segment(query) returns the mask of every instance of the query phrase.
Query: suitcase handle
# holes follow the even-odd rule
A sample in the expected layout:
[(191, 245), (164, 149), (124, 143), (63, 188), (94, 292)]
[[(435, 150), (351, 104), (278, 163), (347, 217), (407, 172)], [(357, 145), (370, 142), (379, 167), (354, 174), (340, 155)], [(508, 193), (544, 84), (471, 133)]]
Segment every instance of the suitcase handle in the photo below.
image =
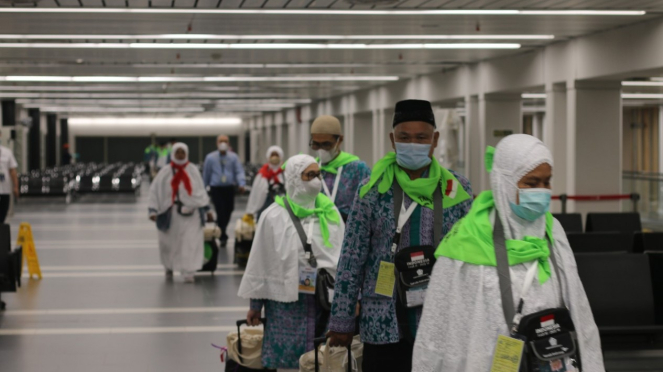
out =
[[(248, 325), (248, 323), (246, 319), (242, 319), (244, 320), (239, 320), (236, 322), (238, 333), (238, 350), (239, 354), (243, 353), (242, 352), (241, 336), (241, 332), (240, 329), (241, 325)], [(260, 318), (261, 323), (264, 324), (266, 323), (266, 318)], [(239, 362), (243, 363), (241, 355), (238, 355), (238, 357), (240, 360)]]
[[(314, 344), (315, 369), (315, 372), (319, 372), (319, 360), (318, 353), (320, 345), (327, 342), (328, 337), (326, 336), (324, 337), (316, 338), (313, 340)], [(347, 372), (352, 372), (352, 353), (351, 344), (347, 345), (348, 357), (347, 368)]]

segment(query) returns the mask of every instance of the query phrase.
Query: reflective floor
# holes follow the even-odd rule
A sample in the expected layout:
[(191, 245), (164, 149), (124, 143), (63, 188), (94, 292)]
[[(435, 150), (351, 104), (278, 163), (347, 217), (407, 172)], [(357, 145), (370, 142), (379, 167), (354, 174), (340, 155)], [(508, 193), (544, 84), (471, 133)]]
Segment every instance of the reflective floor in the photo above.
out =
[[(211, 342), (224, 347), (226, 334), (231, 331), (236, 320), (244, 317), (249, 304), (235, 296), (242, 274), (232, 263), (232, 248), (222, 250), (217, 275), (199, 275), (195, 284), (184, 284), (177, 275), (174, 281), (167, 280), (159, 263), (155, 228), (146, 217), (146, 199), (144, 195), (135, 200), (128, 196), (86, 197), (73, 204), (40, 200), (21, 203), (11, 221), (14, 241), (20, 221), (31, 222), (43, 273), (42, 281), (24, 279), (23, 286), (17, 294), (6, 294), (2, 297), (7, 303), (7, 311), (0, 315), (0, 372), (51, 372), (106, 371), (140, 372), (223, 371), (223, 366)], [(661, 351), (606, 352), (607, 371), (663, 371), (663, 355)], [(235, 218), (242, 215), (246, 199), (239, 198)]]
[[(148, 220), (145, 195), (135, 200), (127, 196), (104, 196), (100, 198), (87, 197), (66, 207), (63, 203), (37, 200), (19, 205), (10, 221), (12, 228), (12, 241), (16, 239), (18, 224), (23, 221), (31, 223), (43, 274), (42, 281), (25, 279), (18, 294), (4, 294), (2, 298), (7, 304), (7, 311), (0, 315), (0, 372), (145, 371), (223, 371), (218, 352), (210, 343), (225, 346), (225, 338), (235, 321), (245, 316), (249, 304), (236, 296), (242, 272), (232, 265), (232, 249), (222, 250), (217, 275), (201, 274), (194, 284), (183, 283), (177, 275), (173, 281), (167, 280), (160, 265), (154, 225)], [(240, 199), (236, 215), (241, 215), (245, 201)]]

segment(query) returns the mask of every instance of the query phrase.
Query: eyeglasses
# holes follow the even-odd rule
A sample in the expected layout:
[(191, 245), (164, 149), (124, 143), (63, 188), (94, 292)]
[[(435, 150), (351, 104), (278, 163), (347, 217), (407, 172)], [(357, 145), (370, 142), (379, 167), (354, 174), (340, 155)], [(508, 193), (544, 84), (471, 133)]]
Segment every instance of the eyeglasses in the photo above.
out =
[(320, 178), (321, 176), (321, 172), (319, 171), (308, 171), (310, 172), (302, 173), (302, 176), (303, 180), (308, 181), (310, 181), (316, 178)]
[(317, 150), (322, 149), (328, 151), (329, 151), (334, 148), (338, 142), (338, 138), (333, 142), (327, 141), (322, 143), (311, 140), (310, 140), (309, 144), (310, 148), (317, 151)]

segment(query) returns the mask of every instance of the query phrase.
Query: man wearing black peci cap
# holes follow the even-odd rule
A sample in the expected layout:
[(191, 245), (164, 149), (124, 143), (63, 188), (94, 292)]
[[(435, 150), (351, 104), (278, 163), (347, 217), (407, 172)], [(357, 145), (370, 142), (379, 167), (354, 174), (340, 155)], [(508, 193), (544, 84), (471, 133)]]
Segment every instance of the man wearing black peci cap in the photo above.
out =
[(360, 332), (364, 343), (363, 368), (365, 372), (379, 371), (402, 372), (410, 371), (413, 343), (421, 313), (428, 278), (434, 263), (433, 251), (453, 225), (470, 210), (472, 190), (467, 179), (440, 166), (433, 156), (439, 138), (430, 101), (407, 100), (396, 103), (392, 132), (390, 136), (395, 153), (391, 151), (375, 165), (370, 179), (365, 180), (356, 198), (346, 226), (346, 233), (338, 268), (329, 329), (330, 344), (334, 346), (344, 346), (351, 342), (355, 325), (355, 307), (361, 291)]

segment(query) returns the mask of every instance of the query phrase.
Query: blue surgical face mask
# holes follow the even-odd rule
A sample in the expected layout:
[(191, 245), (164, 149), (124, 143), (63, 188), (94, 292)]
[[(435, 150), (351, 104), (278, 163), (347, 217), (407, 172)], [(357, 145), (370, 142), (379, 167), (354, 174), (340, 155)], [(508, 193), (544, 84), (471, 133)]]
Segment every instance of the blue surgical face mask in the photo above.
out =
[(428, 166), (432, 161), (429, 156), (431, 144), (405, 143), (395, 142), (397, 163), (402, 167), (411, 170), (417, 170)]
[(552, 194), (551, 189), (537, 188), (530, 189), (519, 189), (519, 204), (517, 205), (512, 203), (510, 204), (511, 208), (516, 215), (528, 221), (535, 221), (549, 211)]

